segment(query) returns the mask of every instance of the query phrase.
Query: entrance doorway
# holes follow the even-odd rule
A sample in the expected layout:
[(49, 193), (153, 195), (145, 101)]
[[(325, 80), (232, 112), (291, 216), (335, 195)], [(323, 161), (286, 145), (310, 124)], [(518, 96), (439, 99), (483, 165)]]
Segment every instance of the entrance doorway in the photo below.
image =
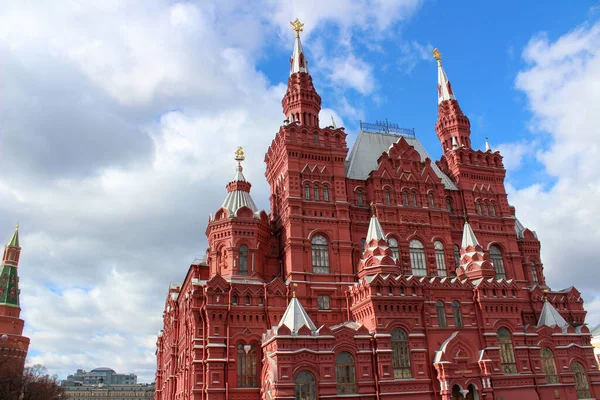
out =
[(467, 389), (462, 389), (461, 385), (455, 384), (452, 389), (452, 400), (479, 400), (477, 389), (474, 384), (470, 384)]

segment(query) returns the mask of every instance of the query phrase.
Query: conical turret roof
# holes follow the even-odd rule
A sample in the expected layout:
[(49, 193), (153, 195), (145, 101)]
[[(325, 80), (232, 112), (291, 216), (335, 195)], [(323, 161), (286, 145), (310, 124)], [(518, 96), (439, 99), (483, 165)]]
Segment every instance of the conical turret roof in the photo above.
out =
[(308, 63), (304, 54), (300, 38), (300, 33), (303, 29), (304, 24), (302, 23), (296, 18), (296, 20), (290, 23), (296, 32), (296, 36), (294, 44), (294, 48), (292, 56), (290, 62), (290, 75), (300, 72), (309, 73), (308, 68)]
[(305, 326), (313, 332), (317, 330), (317, 328), (308, 315), (298, 299), (296, 298), (294, 293), (294, 295), (289, 303), (285, 312), (283, 316), (278, 325), (278, 327), (287, 326), (291, 331), (293, 335), (297, 334), (301, 327)]
[(538, 323), (535, 327), (547, 326), (551, 328), (558, 326), (562, 329), (566, 329), (569, 325), (566, 321), (556, 309), (549, 301), (545, 300), (540, 317)]
[(18, 223), (11, 238), (8, 244), (6, 245), (9, 247), (20, 247), (19, 244), (19, 228)]
[(433, 50), (434, 57), (437, 61), (438, 65), (438, 104), (445, 100), (457, 100), (453, 93), (450, 82), (446, 74), (441, 62), (441, 55), (437, 48)]
[(470, 247), (475, 247), (480, 245), (472, 229), (470, 224), (466, 221), (465, 221), (462, 240), (461, 247), (466, 249), (467, 247), (472, 246)]

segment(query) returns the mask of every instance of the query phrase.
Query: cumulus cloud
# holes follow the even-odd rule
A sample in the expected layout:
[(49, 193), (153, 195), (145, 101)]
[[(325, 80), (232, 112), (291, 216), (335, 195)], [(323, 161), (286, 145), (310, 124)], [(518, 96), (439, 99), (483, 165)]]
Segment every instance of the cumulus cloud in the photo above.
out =
[[(65, 2), (58, 8), (53, 0), (18, 2), (0, 8), (0, 81), (0, 226), (4, 226), (7, 240), (17, 219), (21, 224), (21, 301), (33, 359), (63, 377), (79, 368), (111, 367), (120, 372), (137, 372), (143, 382), (154, 379), (154, 345), (169, 282), (182, 280), (193, 257), (203, 254), (206, 247), (205, 229), (209, 213), (216, 211), (225, 196), (225, 185), (234, 173), (233, 150), (239, 145), (244, 146), (247, 157), (244, 173), (251, 182), (254, 199), (260, 208), (268, 207), (268, 192), (264, 176), (263, 156), (283, 118), (280, 102), (284, 93), (286, 73), (282, 73), (282, 82), (271, 82), (255, 67), (268, 50), (266, 35), (281, 34), (281, 42), (291, 47), (290, 15), (306, 19), (308, 32), (319, 24), (334, 24), (346, 39), (343, 45), (351, 51), (353, 29), (370, 29), (374, 36), (416, 12), (419, 0), (339, 2), (335, 6), (323, 1), (296, 3), (266, 0), (260, 5), (230, 1), (200, 2), (177, 2), (162, 0), (123, 2), (117, 0)], [(366, 95), (375, 87), (370, 65), (359, 59), (345, 67), (338, 56), (324, 53), (314, 65), (339, 63), (352, 77), (335, 81), (342, 101), (322, 110), (321, 121), (328, 125), (332, 114), (338, 126), (360, 113), (343, 95), (348, 86)], [(315, 44), (324, 37), (316, 30), (311, 34)], [(323, 76), (333, 72), (323, 68)]]
[[(551, 144), (537, 155), (548, 175), (555, 179), (555, 184), (547, 189), (539, 184), (510, 192), (510, 198), (523, 222), (538, 231), (542, 244), (542, 256), (545, 263), (545, 271), (549, 284), (560, 289), (566, 282), (563, 277), (568, 270), (568, 283), (577, 286), (589, 304), (588, 322), (595, 326), (600, 320), (600, 292), (594, 279), (590, 279), (595, 273), (596, 266), (589, 263), (597, 258), (596, 244), (600, 241), (600, 219), (593, 205), (600, 203), (600, 177), (597, 166), (600, 150), (600, 137), (597, 133), (597, 117), (600, 113), (597, 95), (600, 89), (600, 24), (584, 25), (552, 41), (544, 34), (533, 37), (523, 52), (523, 58), (528, 64), (517, 76), (516, 87), (526, 94), (532, 115), (531, 126), (534, 134)], [(519, 149), (519, 144), (513, 144), (512, 149)]]

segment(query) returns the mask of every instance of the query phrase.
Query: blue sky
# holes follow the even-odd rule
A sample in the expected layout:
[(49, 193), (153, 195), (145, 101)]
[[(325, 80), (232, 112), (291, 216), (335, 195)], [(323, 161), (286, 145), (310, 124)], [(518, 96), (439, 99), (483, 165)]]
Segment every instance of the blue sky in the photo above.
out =
[(389, 120), (413, 129), (433, 158), (438, 160), (441, 150), (434, 129), (437, 114), (436, 65), (429, 50), (438, 47), (458, 101), (472, 123), (472, 144), (483, 149), (485, 137), (504, 155), (509, 199), (522, 223), (538, 232), (547, 282), (557, 290), (573, 284), (582, 292), (591, 326), (600, 323), (600, 291), (595, 280), (600, 218), (594, 206), (600, 203), (599, 144), (596, 115), (600, 115), (600, 9), (598, 2), (449, 2), (422, 0), (257, 1), (87, 0), (57, 4), (54, 0), (23, 2), (0, 0), (0, 229), (8, 240), (16, 221), (20, 221), (22, 252), (20, 264), (22, 314), (31, 343), (30, 358), (63, 377), (79, 368), (111, 367), (119, 372), (137, 372), (143, 382), (153, 380), (157, 331), (162, 327), (162, 312), (169, 282), (182, 281), (192, 260), (205, 253), (208, 215), (217, 211), (225, 196), (225, 185), (234, 173), (233, 151), (241, 144), (247, 154), (243, 173), (252, 183), (252, 195), (258, 207), (268, 208), (268, 189), (264, 176), (264, 154), (282, 121), (281, 99), (285, 91), (294, 36), (288, 22), (297, 17), (306, 23), (302, 37), (315, 85), (323, 100), (322, 122), (335, 115), (338, 125), (344, 125), (352, 144), (360, 121)]

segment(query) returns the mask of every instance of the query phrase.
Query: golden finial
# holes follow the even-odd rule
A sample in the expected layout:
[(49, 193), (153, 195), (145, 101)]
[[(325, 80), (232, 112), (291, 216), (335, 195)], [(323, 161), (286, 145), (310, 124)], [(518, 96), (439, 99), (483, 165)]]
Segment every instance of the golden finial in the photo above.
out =
[(296, 37), (299, 37), (300, 32), (304, 30), (303, 29), (304, 24), (299, 21), (297, 17), (295, 20), (296, 21), (290, 22), (290, 23), (293, 28), (296, 32)]
[(372, 203), (371, 201), (370, 205), (370, 209), (371, 209), (372, 216), (375, 216), (376, 214), (377, 208), (376, 210), (376, 206), (373, 201)]
[(242, 147), (240, 145), (235, 152), (235, 157), (234, 159), (238, 162), (238, 166), (241, 166), (241, 162), (245, 160), (244, 152)]
[(292, 297), (295, 298), (296, 298), (296, 287), (299, 285), (296, 283), (292, 283)]
[(441, 62), (442, 56), (438, 49), (439, 48), (432, 49), (433, 57), (437, 60), (438, 66), (441, 66)]
[(543, 290), (544, 296), (543, 295), (544, 302), (548, 302), (548, 296), (547, 298), (548, 289), (545, 289)]

